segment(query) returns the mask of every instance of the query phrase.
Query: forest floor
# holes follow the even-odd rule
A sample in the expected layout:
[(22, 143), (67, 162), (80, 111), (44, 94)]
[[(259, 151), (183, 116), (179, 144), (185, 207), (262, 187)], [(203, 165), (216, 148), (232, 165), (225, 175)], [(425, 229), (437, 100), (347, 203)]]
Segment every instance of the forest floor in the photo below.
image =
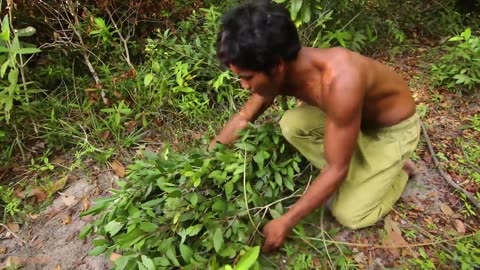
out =
[[(428, 269), (433, 264), (438, 269), (457, 269), (467, 254), (455, 244), (464, 239), (471, 239), (479, 229), (478, 210), (448, 183), (439, 172), (439, 167), (449, 175), (455, 183), (473, 194), (478, 192), (479, 183), (472, 179), (472, 171), (478, 170), (480, 162), (479, 144), (480, 136), (480, 118), (478, 124), (473, 123), (476, 115), (480, 116), (480, 95), (463, 96), (440, 89), (431, 89), (420, 68), (424, 48), (417, 48), (409, 53), (380, 59), (396, 69), (410, 84), (427, 133), (435, 154), (430, 150), (424, 135), (414, 157), (419, 172), (417, 176), (410, 180), (402, 196), (391, 213), (372, 227), (355, 231), (343, 229), (327, 214), (315, 225), (327, 231), (334, 228), (340, 228), (335, 234), (325, 236), (331, 238), (329, 244), (348, 246), (349, 252), (346, 256), (360, 269)], [(108, 269), (111, 265), (109, 258), (88, 256), (92, 239), (79, 240), (78, 234), (84, 225), (91, 221), (91, 217), (80, 217), (80, 213), (90, 207), (94, 199), (108, 194), (108, 189), (114, 186), (115, 180), (125, 175), (125, 165), (130, 161), (126, 158), (109, 166), (96, 164), (94, 160), (86, 161), (82, 168), (66, 173), (56, 173), (50, 178), (60, 185), (53, 188), (55, 194), (47, 207), (37, 214), (30, 213), (22, 224), (10, 222), (0, 227), (0, 269)], [(263, 258), (274, 262), (276, 269), (329, 269), (332, 262), (321, 261), (313, 253), (306, 256), (301, 251), (308, 246), (291, 238), (280, 253)], [(74, 157), (64, 154), (53, 158), (51, 162), (68, 168)], [(36, 178), (26, 167), (18, 166), (9, 175)], [(456, 255), (459, 265), (442, 264), (442, 254)], [(46, 199), (44, 194), (29, 191), (38, 202)], [(17, 190), (18, 195), (27, 191)], [(440, 163), (435, 165), (434, 158)]]

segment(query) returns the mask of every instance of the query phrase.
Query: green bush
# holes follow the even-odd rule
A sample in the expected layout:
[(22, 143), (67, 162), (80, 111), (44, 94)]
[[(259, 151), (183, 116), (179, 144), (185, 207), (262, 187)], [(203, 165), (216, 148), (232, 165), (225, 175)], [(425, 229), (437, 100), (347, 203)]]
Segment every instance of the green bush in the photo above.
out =
[(440, 62), (432, 65), (431, 69), (434, 80), (437, 86), (445, 86), (450, 89), (459, 89), (464, 92), (470, 92), (475, 90), (480, 84), (480, 37), (473, 35), (471, 29), (468, 28), (460, 34), (449, 39), (449, 43), (446, 47), (446, 53), (440, 58)]
[(247, 92), (227, 83), (230, 78), (230, 73), (221, 68), (215, 57), (215, 44), (218, 27), (218, 20), (221, 14), (218, 8), (212, 7), (208, 9), (201, 9), (193, 14), (181, 23), (176, 31), (168, 30), (158, 33), (154, 39), (149, 39), (145, 48), (147, 62), (139, 76), (143, 76), (143, 83), (146, 90), (138, 98), (156, 107), (171, 108), (192, 119), (196, 119), (212, 114), (212, 109), (217, 112), (227, 112), (231, 113), (235, 110), (237, 105), (246, 99)]
[(232, 262), (250, 246), (259, 244), (260, 237), (254, 237), (267, 212), (274, 218), (282, 214), (284, 204), (292, 201), (282, 200), (285, 194), (291, 194), (299, 180), (301, 158), (287, 143), (273, 124), (267, 124), (255, 129), (250, 129), (232, 149), (219, 145), (216, 152), (207, 152), (200, 150), (187, 155), (166, 152), (159, 156), (145, 153), (146, 159), (137, 161), (130, 166), (126, 181), (118, 181), (118, 187), (109, 197), (98, 200), (94, 206), (82, 215), (99, 215), (98, 219), (82, 231), (81, 238), (92, 231), (96, 232), (97, 237), (93, 242), (95, 247), (90, 254), (97, 255), (104, 253), (108, 256), (113, 252), (122, 254), (121, 258), (115, 261), (116, 269), (164, 269), (171, 268), (196, 269), (217, 269), (222, 265)]

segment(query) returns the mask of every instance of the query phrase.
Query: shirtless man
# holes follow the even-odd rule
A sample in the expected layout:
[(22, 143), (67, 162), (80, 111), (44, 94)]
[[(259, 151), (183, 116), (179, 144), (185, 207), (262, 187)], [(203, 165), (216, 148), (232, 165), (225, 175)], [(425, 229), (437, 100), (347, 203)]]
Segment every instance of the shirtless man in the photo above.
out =
[(420, 126), (415, 104), (408, 86), (404, 80), (393, 71), (379, 62), (343, 48), (318, 49), (301, 46), (296, 28), (287, 10), (269, 1), (254, 1), (235, 8), (224, 16), (218, 37), (217, 54), (220, 61), (239, 77), (242, 86), (251, 92), (251, 96), (243, 107), (210, 143), (212, 149), (217, 142), (228, 144), (236, 140), (239, 132), (271, 106), (277, 95), (294, 96), (304, 104), (286, 112), (280, 122), (283, 135), (295, 147), (314, 165), (322, 170), (320, 175), (315, 179), (302, 197), (282, 216), (269, 222), (263, 229), (265, 239), (262, 249), (266, 253), (279, 248), (292, 228), (302, 219), (329, 200), (329, 208), (338, 222), (351, 229), (363, 228), (374, 224), (389, 212), (402, 193), (409, 176), (413, 174), (415, 165), (408, 159), (419, 142)]

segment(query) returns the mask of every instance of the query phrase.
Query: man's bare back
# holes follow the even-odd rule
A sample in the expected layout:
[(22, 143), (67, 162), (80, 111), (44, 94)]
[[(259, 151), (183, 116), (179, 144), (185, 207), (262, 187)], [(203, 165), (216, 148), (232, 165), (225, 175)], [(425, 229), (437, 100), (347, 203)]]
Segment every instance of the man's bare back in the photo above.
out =
[[(329, 91), (350, 91), (346, 89), (332, 89), (332, 83), (336, 80), (348, 80), (352, 77), (352, 73), (357, 73), (363, 84), (362, 99), (354, 102), (362, 102), (362, 128), (374, 128), (392, 126), (412, 116), (415, 111), (415, 104), (408, 86), (402, 78), (389, 68), (375, 60), (342, 48), (320, 49), (305, 47), (299, 52), (297, 70), (293, 71), (299, 79), (282, 91), (282, 94), (291, 95), (308, 104), (317, 106), (324, 110), (328, 106), (342, 106), (342, 104), (328, 104), (328, 97), (322, 92)], [(347, 99), (356, 95), (346, 95)]]

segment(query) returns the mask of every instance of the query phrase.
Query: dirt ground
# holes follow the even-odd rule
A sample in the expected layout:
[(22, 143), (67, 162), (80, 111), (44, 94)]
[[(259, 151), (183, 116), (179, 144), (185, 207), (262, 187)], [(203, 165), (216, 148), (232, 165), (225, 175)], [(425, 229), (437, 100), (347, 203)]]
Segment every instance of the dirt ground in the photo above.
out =
[(84, 241), (78, 238), (79, 232), (91, 219), (91, 217), (80, 217), (80, 213), (85, 208), (85, 204), (89, 204), (93, 198), (92, 194), (98, 193), (99, 189), (103, 191), (110, 188), (116, 176), (109, 171), (101, 174), (98, 182), (93, 183), (86, 177), (80, 178), (68, 187), (54, 200), (52, 205), (33, 220), (28, 226), (21, 228), (16, 236), (6, 231), (0, 234), (0, 249), (5, 251), (0, 257), (1, 262), (0, 269), (13, 264), (22, 265), (28, 270), (40, 269), (65, 270), (63, 269), (92, 270), (109, 269), (111, 263), (102, 256), (95, 257), (87, 255), (91, 248), (91, 237)]
[[(84, 241), (79, 239), (78, 235), (82, 228), (90, 221), (89, 217), (82, 218), (78, 215), (83, 209), (82, 198), (94, 199), (88, 195), (95, 193), (98, 188), (109, 188), (116, 177), (112, 172), (105, 172), (97, 183), (101, 183), (101, 186), (91, 183), (84, 177), (74, 182), (55, 199), (51, 207), (47, 209), (28, 226), (21, 228), (16, 236), (6, 231), (0, 234), (1, 243), (0, 249), (5, 251), (0, 257), (3, 267), (14, 264), (24, 265), (24, 269), (49, 269), (56, 270), (65, 269), (92, 270), (109, 269), (111, 262), (102, 256), (94, 257), (87, 255), (91, 247), (91, 237)], [(444, 194), (450, 192), (448, 188), (433, 168), (429, 168), (423, 161), (418, 161), (419, 174), (414, 179), (410, 180), (399, 203), (409, 203), (413, 208), (418, 210), (418, 217), (432, 217), (441, 213), (441, 203), (449, 204)], [(350, 241), (359, 241), (358, 237), (371, 238), (372, 230), (349, 231), (345, 230), (339, 236), (339, 240)], [(391, 264), (389, 260), (392, 256), (376, 257), (373, 270)], [(402, 220), (399, 224), (408, 226), (408, 222), (413, 220)], [(360, 262), (366, 258), (356, 256)]]

